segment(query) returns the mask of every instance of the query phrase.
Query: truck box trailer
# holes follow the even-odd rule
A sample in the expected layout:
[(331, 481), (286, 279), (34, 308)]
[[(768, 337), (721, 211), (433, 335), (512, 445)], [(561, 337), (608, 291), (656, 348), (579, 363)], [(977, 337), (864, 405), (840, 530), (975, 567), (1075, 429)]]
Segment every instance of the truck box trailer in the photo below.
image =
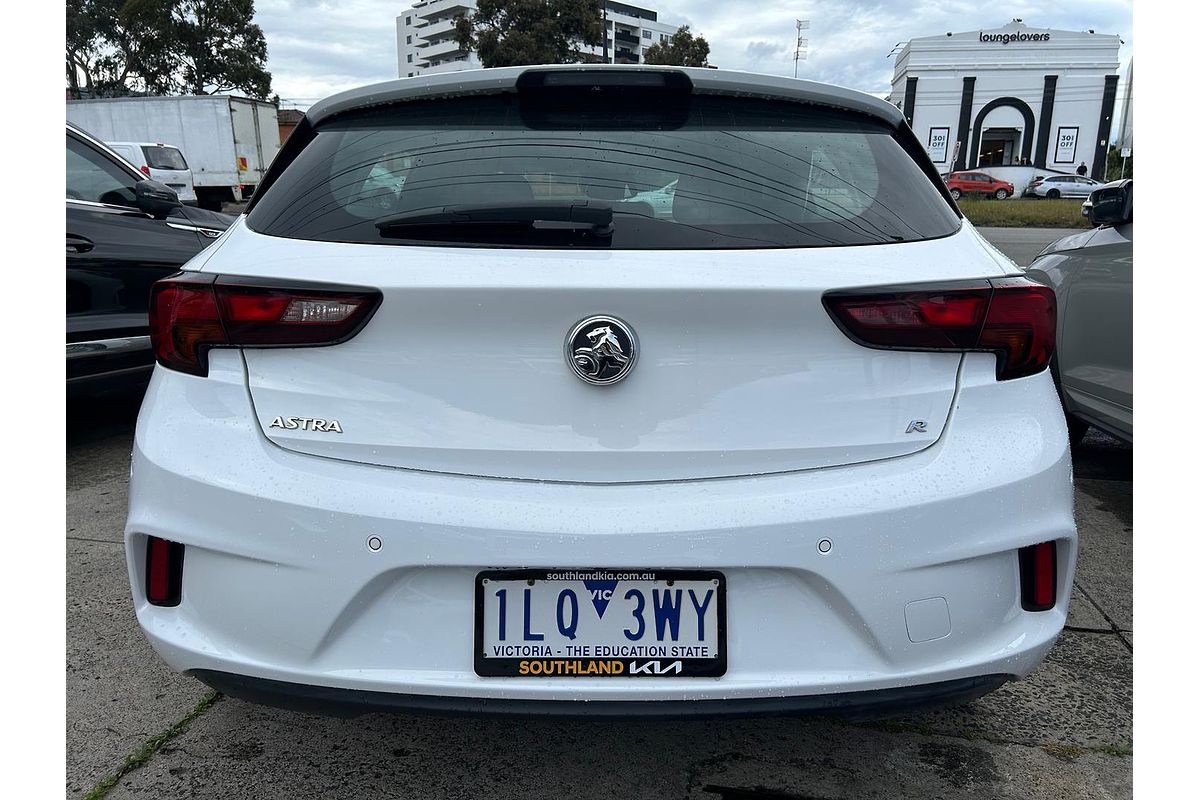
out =
[(67, 120), (104, 141), (151, 141), (174, 145), (181, 150), (191, 169), (199, 206), (219, 211), (223, 202), (238, 202), (250, 196), (280, 147), (276, 105), (268, 102), (225, 95), (199, 95), (193, 96), (135, 97), (67, 101)]

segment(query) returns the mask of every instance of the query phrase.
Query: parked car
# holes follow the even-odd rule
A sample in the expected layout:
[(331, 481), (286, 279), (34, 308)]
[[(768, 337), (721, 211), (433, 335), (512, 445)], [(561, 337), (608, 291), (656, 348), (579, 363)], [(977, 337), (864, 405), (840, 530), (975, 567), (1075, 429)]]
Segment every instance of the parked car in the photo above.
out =
[(1106, 184), (1091, 194), (1091, 221), (1099, 227), (1059, 239), (1039, 255), (1027, 269), (1028, 276), (1054, 288), (1060, 305), (1056, 352), (1051, 368), (1061, 395), (1073, 444), (1081, 440), (1091, 425), (1130, 444), (1133, 438), (1132, 277), (1133, 251), (1133, 180), (1125, 179)]
[(630, 203), (648, 203), (656, 217), (671, 217), (676, 187), (678, 183), (677, 179), (660, 188), (639, 192), (629, 197), (625, 202)]
[(964, 194), (979, 194), (1001, 200), (1011, 197), (1014, 192), (1013, 184), (982, 172), (972, 171), (970, 172), (953, 172), (949, 174), (945, 181), (952, 197), (957, 200)]
[(162, 143), (128, 142), (106, 142), (110, 148), (135, 166), (147, 177), (165, 184), (174, 191), (184, 204), (195, 205), (197, 200), (192, 173), (183, 154), (177, 147)]
[(157, 280), (175, 272), (230, 225), (233, 217), (181, 206), (176, 194), (164, 184), (150, 179), (93, 136), (69, 124), (66, 128), (66, 365), (68, 390), (73, 394), (119, 388), (147, 380), (154, 363), (147, 318), (150, 288)]
[(1023, 196), (1056, 199), (1062, 197), (1086, 197), (1097, 188), (1101, 186), (1101, 182), (1083, 176), (1073, 175), (1056, 175), (1045, 177), (1036, 177), (1024, 191)]
[[(621, 716), (905, 708), (974, 697), (1035, 669), (1064, 626), (1077, 549), (1066, 425), (1047, 366), (1054, 347), (1055, 296), (988, 245), (962, 217), (898, 108), (873, 96), (837, 87), (726, 70), (567, 64), (425, 75), (345, 92), (313, 105), (220, 245), (153, 287), (151, 318), (157, 365), (137, 424), (125, 542), (137, 618), (165, 662), (235, 696), (282, 704), (558, 713)], [(675, 175), (671, 219), (624, 207), (625, 188)], [(410, 157), (402, 186), (364, 192), (377, 164)]]

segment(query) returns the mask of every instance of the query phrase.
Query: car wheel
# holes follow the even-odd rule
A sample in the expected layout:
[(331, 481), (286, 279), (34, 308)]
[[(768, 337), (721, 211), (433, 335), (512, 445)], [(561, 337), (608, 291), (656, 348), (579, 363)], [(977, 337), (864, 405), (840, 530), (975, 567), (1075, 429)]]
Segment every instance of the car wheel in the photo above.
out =
[(994, 198), (998, 200), (1003, 200), (1009, 197), (1009, 192), (1005, 189), (1001, 188), (996, 190), (994, 194)]
[(1061, 197), (1061, 192), (1057, 189), (1052, 189), (1047, 192), (1046, 197), (1049, 199), (1057, 199)]
[(951, 188), (950, 193), (951, 197), (956, 201), (960, 199), (963, 193), (957, 188)]

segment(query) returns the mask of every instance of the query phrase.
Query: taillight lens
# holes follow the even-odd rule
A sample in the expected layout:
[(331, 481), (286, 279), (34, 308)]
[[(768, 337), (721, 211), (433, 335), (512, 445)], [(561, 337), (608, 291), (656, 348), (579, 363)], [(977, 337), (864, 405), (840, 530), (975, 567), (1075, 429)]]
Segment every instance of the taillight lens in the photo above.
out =
[(380, 291), (370, 288), (275, 282), (193, 273), (182, 273), (157, 282), (152, 288), (150, 306), (151, 339), (158, 362), (167, 368), (198, 375), (207, 375), (207, 351), (213, 347), (289, 347), (333, 345), (350, 339), (365, 325), (381, 301)]
[(140, 166), (140, 171), (147, 176), (150, 176), (151, 174), (149, 166), (145, 165)]
[(1053, 290), (1023, 278), (1004, 279), (934, 287), (921, 286), (830, 292), (822, 299), (831, 316), (851, 339), (865, 346), (880, 349), (959, 352), (974, 351), (994, 352), (997, 357), (997, 379), (1004, 380), (1035, 374), (1047, 366), (1055, 348), (1056, 306)]

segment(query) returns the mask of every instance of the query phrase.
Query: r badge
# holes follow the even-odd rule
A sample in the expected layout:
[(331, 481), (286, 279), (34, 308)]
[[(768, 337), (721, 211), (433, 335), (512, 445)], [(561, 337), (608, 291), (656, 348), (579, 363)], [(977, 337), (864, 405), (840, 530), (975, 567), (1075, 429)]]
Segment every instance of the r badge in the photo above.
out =
[(632, 329), (618, 318), (605, 316), (593, 316), (578, 323), (570, 332), (565, 343), (565, 353), (568, 361), (577, 377), (592, 385), (609, 385), (624, 379), (632, 369), (637, 359), (637, 343)]

